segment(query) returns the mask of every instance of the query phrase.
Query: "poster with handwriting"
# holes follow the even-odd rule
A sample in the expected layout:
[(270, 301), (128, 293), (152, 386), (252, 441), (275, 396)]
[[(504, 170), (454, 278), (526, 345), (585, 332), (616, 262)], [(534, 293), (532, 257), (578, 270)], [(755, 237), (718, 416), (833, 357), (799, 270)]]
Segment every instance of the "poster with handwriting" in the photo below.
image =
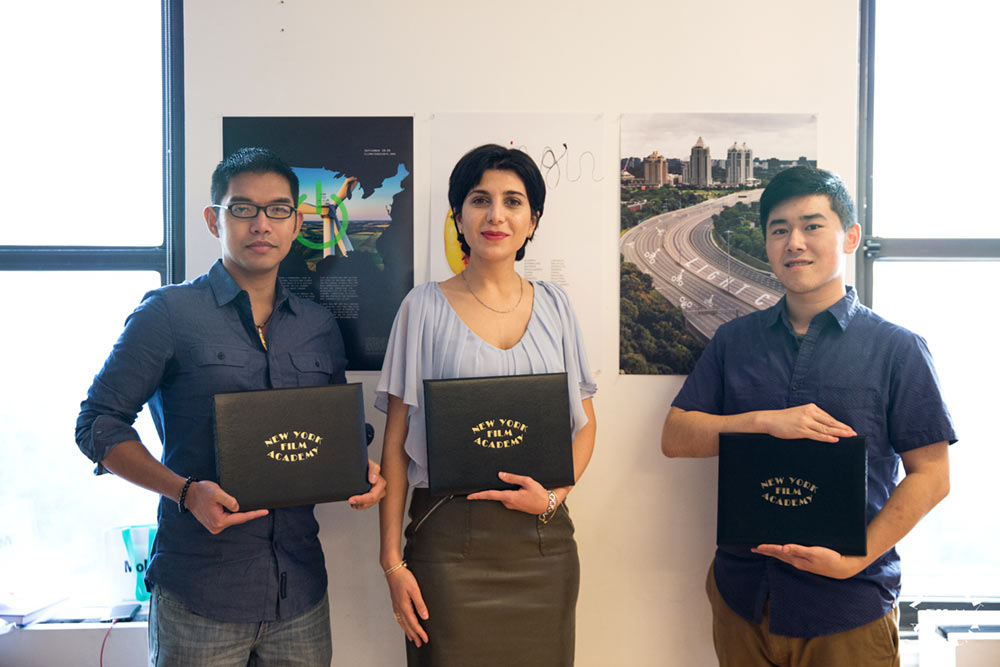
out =
[(525, 279), (551, 281), (566, 289), (577, 314), (595, 376), (602, 368), (600, 353), (602, 303), (600, 286), (601, 240), (610, 238), (608, 225), (615, 222), (601, 219), (605, 167), (603, 147), (604, 119), (600, 114), (460, 113), (439, 113), (431, 118), (430, 228), (428, 247), (430, 280), (443, 281), (464, 269), (461, 250), (457, 242), (447, 195), (449, 176), (457, 161), (472, 148), (488, 143), (519, 149), (531, 156), (539, 167), (546, 184), (544, 212), (523, 260), (516, 263), (516, 269)]

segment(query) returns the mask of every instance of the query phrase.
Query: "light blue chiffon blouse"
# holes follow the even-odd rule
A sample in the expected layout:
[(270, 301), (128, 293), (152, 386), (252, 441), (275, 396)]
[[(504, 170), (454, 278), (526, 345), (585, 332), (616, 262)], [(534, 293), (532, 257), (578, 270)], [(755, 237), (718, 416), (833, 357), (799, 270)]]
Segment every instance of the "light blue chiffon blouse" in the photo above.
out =
[(588, 421), (581, 401), (596, 394), (597, 387), (592, 376), (577, 318), (566, 293), (557, 284), (541, 281), (534, 283), (534, 299), (531, 316), (522, 338), (508, 350), (500, 349), (482, 340), (459, 317), (436, 282), (428, 282), (413, 288), (402, 302), (393, 324), (381, 374), (376, 390), (375, 408), (387, 412), (389, 394), (400, 397), (408, 407), (408, 432), (403, 448), (409, 457), (408, 480), (412, 487), (428, 487), (425, 422), (423, 403), (423, 380), (567, 372), (573, 438)]

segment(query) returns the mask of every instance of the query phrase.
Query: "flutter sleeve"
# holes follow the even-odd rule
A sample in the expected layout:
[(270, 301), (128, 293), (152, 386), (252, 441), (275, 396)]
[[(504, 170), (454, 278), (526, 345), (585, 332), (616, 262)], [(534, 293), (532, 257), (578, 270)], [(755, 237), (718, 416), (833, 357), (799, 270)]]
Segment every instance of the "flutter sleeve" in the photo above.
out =
[(597, 385), (592, 374), (579, 322), (568, 296), (562, 288), (553, 283), (541, 282), (537, 284), (549, 293), (561, 326), (563, 362), (570, 392), (570, 406), (572, 425), (572, 432), (574, 439), (578, 432), (588, 421), (582, 401), (595, 395), (597, 391)]
[(434, 303), (430, 291), (437, 288), (433, 283), (426, 283), (411, 290), (400, 305), (390, 333), (381, 374), (375, 390), (375, 408), (387, 413), (390, 394), (399, 397), (408, 407), (407, 422), (409, 427), (404, 449), (411, 460), (410, 471), (410, 485), (426, 485), (426, 446), (423, 403), (423, 381), (433, 362), (434, 341), (433, 314)]
[(392, 325), (380, 377), (376, 387), (375, 407), (385, 413), (388, 408), (389, 394), (394, 395), (402, 399), (404, 403), (411, 407), (420, 405), (420, 388), (424, 353), (420, 311), (423, 303), (418, 294), (423, 285), (410, 291), (401, 304)]

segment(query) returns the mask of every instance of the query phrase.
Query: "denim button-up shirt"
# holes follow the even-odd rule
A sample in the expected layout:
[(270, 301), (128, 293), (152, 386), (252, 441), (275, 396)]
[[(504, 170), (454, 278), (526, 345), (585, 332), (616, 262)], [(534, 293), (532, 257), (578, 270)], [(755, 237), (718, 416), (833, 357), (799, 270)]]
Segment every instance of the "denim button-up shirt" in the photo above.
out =
[[(213, 428), (213, 395), (217, 393), (344, 383), (346, 363), (343, 341), (335, 320), (325, 308), (289, 294), (278, 285), (274, 310), (269, 323), (267, 350), (262, 345), (255, 328), (248, 294), (237, 285), (219, 260), (206, 275), (180, 285), (171, 285), (149, 292), (127, 320), (124, 330), (84, 400), (75, 433), (79, 448), (103, 471), (100, 461), (120, 442), (139, 439), (132, 425), (140, 409), (147, 402), (163, 446), (163, 463), (178, 475), (217, 481)], [(184, 601), (193, 612), (223, 621), (261, 621), (291, 618), (320, 601), (327, 588), (325, 565), (312, 506), (274, 509), (266, 516), (212, 535), (189, 513), (180, 514), (176, 502), (161, 497), (158, 512), (159, 525), (146, 577), (147, 586), (160, 585)]]
[[(788, 319), (785, 300), (768, 309), (729, 322), (718, 329), (673, 403), (679, 409), (723, 415), (790, 408), (812, 402), (868, 439), (868, 523), (879, 512), (899, 482), (901, 452), (943, 441), (955, 442), (955, 435), (926, 344), (918, 335), (886, 321), (859, 303), (852, 287), (844, 298), (814, 318), (800, 343)], [(899, 556), (893, 547), (861, 572), (848, 580), (835, 580), (799, 570), (776, 559), (751, 553), (747, 549), (718, 547), (713, 568), (720, 593), (732, 609), (745, 618), (760, 623), (765, 602), (769, 603), (770, 631), (780, 635), (803, 637), (827, 635), (863, 625), (889, 613), (898, 596), (900, 584)]]

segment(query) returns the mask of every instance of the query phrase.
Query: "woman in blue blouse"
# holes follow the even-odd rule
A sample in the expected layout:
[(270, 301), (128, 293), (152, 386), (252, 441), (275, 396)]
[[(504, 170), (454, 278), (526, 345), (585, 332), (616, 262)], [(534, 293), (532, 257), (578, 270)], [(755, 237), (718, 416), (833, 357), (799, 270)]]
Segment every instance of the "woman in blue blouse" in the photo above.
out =
[[(388, 492), (380, 507), (381, 561), (390, 590), (394, 615), (407, 636), (407, 664), (445, 666), (534, 665), (552, 667), (573, 664), (579, 566), (572, 524), (564, 502), (572, 487), (547, 489), (529, 477), (501, 472), (501, 479), (520, 488), (512, 491), (488, 491), (439, 499), (429, 497), (422, 380), (434, 379), (566, 372), (569, 384), (575, 476), (578, 481), (592, 456), (596, 427), (591, 397), (596, 392), (576, 318), (565, 292), (554, 283), (526, 281), (513, 269), (536, 230), (544, 208), (545, 184), (536, 164), (524, 152), (486, 144), (467, 153), (453, 169), (449, 186), (449, 200), (462, 247), (470, 261), (463, 272), (441, 283), (429, 282), (414, 288), (402, 302), (394, 323), (376, 395), (376, 407), (387, 413), (382, 462)], [(408, 485), (413, 487), (404, 561), (401, 537)]]

